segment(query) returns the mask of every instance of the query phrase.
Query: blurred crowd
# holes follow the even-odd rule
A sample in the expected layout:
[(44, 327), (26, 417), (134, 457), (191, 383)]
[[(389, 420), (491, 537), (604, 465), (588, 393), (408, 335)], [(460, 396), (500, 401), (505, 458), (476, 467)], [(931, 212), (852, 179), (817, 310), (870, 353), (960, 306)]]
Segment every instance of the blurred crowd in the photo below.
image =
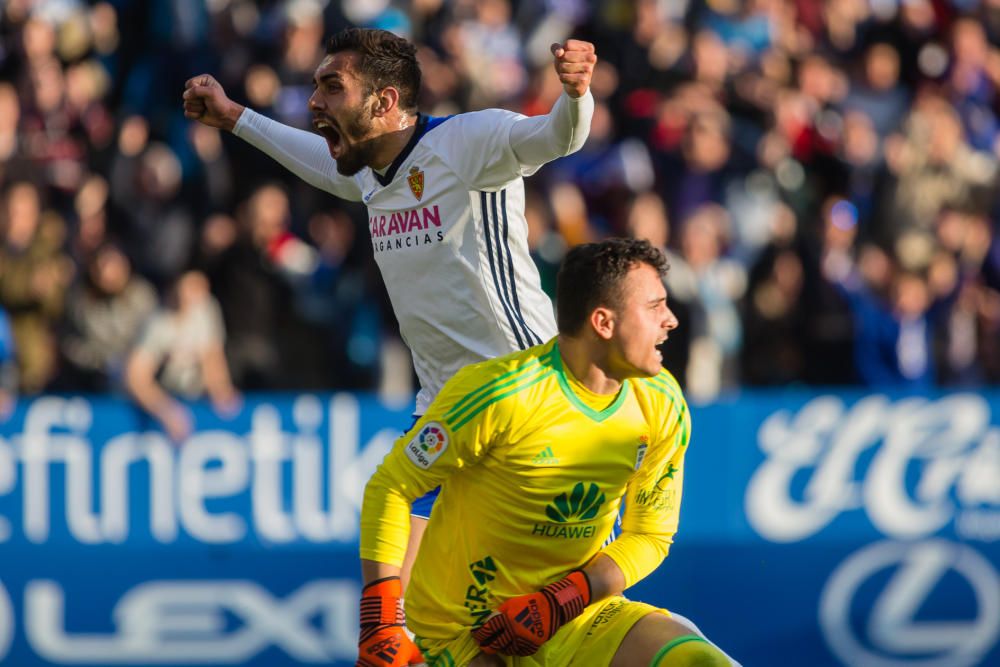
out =
[(101, 0), (5, 0), (0, 18), (0, 415), (17, 393), (127, 391), (180, 438), (189, 426), (171, 398), (207, 396), (221, 412), (238, 405), (239, 391), (340, 388), (410, 393), (413, 379), (370, 251), (364, 209), (311, 188), (241, 141), (183, 118), (180, 95), (187, 77), (212, 72), (233, 98), (286, 124), (308, 128), (312, 72), (322, 57), (325, 37), (349, 24), (385, 28), (415, 40), (425, 75), (420, 109), (435, 116), (499, 106), (532, 115), (546, 112), (562, 90), (552, 70), (549, 44), (572, 36), (594, 42), (600, 61), (591, 86), (597, 103), (590, 139), (579, 153), (549, 165), (526, 182), (530, 244), (548, 293), (567, 247), (612, 235), (643, 236), (668, 252), (668, 296), (682, 323), (664, 347), (665, 362), (698, 401), (746, 386), (801, 384), (903, 388), (974, 387), (1000, 382), (1000, 120), (1000, 0)]

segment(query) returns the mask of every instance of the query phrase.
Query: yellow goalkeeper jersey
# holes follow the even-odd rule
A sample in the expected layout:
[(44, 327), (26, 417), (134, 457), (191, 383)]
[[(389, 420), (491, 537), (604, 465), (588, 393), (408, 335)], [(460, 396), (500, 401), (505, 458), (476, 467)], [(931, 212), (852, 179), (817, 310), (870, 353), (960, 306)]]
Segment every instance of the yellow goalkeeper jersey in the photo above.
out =
[[(438, 485), (442, 487), (423, 538), (406, 597), (408, 626), (423, 638), (447, 638), (480, 625), (506, 598), (534, 591), (585, 565), (600, 551), (612, 558), (624, 573), (629, 587), (657, 567), (666, 554), (677, 528), (683, 473), (683, 460), (690, 433), (690, 417), (677, 381), (665, 370), (655, 377), (627, 380), (616, 397), (592, 395), (564, 369), (556, 338), (543, 345), (466, 367), (446, 383), (426, 414), (396, 443), (366, 487), (361, 523), (361, 558), (401, 565), (407, 544), (410, 502)], [(605, 546), (623, 502), (622, 536)]]

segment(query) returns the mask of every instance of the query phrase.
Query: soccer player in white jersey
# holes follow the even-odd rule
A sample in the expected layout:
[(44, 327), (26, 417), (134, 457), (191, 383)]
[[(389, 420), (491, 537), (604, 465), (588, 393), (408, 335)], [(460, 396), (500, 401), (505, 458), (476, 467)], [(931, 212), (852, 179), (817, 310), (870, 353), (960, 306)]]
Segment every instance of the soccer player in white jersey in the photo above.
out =
[[(314, 75), (315, 91), (308, 102), (316, 134), (279, 124), (229, 99), (216, 79), (204, 73), (188, 80), (183, 97), (186, 116), (241, 137), (311, 184), (340, 198), (366, 203), (373, 250), (421, 385), (414, 416), (422, 415), (445, 381), (466, 365), (527, 348), (552, 338), (556, 330), (551, 302), (544, 293), (527, 244), (523, 179), (550, 161), (577, 151), (587, 139), (594, 105), (589, 86), (596, 58), (592, 44), (574, 39), (552, 47), (554, 66), (565, 90), (547, 115), (529, 117), (496, 108), (435, 119), (417, 112), (421, 74), (412, 43), (381, 29), (347, 29), (332, 37)], [(429, 514), (434, 493), (414, 505), (411, 560)]]
[[(592, 43), (575, 40), (553, 45), (554, 68), (565, 90), (547, 115), (529, 117), (503, 110), (492, 109), (432, 119), (416, 111), (421, 74), (412, 43), (381, 30), (348, 29), (332, 37), (314, 75), (315, 90), (309, 102), (317, 134), (279, 124), (229, 99), (219, 83), (206, 73), (188, 79), (183, 97), (186, 117), (240, 136), (313, 186), (350, 201), (365, 201), (374, 252), (405, 341), (410, 348), (421, 386), (414, 416), (422, 415), (445, 382), (463, 366), (531, 347), (550, 339), (557, 332), (551, 303), (543, 291), (527, 245), (523, 180), (548, 162), (579, 150), (588, 136), (594, 104), (589, 88), (596, 57)], [(402, 573), (405, 585), (436, 491), (413, 502), (409, 546)]]

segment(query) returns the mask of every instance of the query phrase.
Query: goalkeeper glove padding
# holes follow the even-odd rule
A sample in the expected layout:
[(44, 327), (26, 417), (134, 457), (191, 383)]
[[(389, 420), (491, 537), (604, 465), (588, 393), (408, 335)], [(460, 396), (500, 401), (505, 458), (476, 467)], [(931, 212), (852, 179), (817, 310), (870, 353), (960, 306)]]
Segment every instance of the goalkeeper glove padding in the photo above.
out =
[(405, 631), (405, 617), (401, 603), (402, 587), (399, 577), (388, 577), (368, 584), (363, 588), (360, 607), (359, 657), (355, 667), (398, 667), (421, 664), (423, 660), (421, 653)]
[(580, 615), (591, 600), (591, 588), (586, 573), (578, 570), (570, 573), (567, 577), (546, 586), (539, 592), (512, 598), (500, 605), (498, 612), (472, 633), (483, 652), (522, 656), (532, 655), (565, 624)]

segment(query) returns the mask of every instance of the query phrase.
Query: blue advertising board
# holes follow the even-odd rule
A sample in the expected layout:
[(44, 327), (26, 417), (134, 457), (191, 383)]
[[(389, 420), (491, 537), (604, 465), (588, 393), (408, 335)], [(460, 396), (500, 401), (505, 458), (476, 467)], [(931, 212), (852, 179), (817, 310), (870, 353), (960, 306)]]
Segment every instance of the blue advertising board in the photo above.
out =
[[(409, 420), (408, 406), (391, 409), (368, 395), (249, 395), (238, 415), (222, 419), (204, 405), (193, 405), (197, 431), (184, 445), (174, 445), (135, 407), (118, 399), (47, 396), (23, 402), (0, 428), (0, 664), (24, 667), (43, 665), (353, 665), (360, 580), (357, 557), (359, 512), (364, 483)], [(874, 667), (968, 667), (1000, 664), (1000, 392), (921, 397), (855, 393), (759, 392), (692, 408), (694, 428), (686, 469), (680, 533), (665, 564), (628, 594), (684, 614), (744, 665), (870, 665)]]

